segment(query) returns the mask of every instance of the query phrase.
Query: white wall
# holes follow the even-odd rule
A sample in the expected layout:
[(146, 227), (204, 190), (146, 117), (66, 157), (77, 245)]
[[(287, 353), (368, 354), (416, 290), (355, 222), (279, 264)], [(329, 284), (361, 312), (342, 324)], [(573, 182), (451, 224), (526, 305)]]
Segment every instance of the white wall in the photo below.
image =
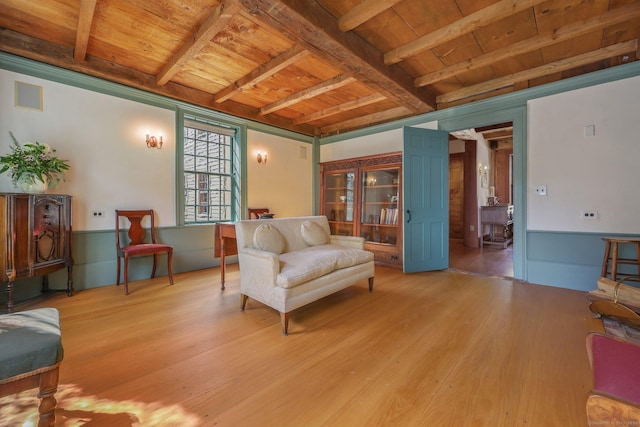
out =
[[(36, 141), (49, 144), (61, 158), (69, 160), (71, 168), (66, 175), (66, 180), (51, 192), (73, 195), (73, 218), (74, 230), (113, 229), (115, 222), (114, 209), (119, 208), (136, 208), (153, 207), (157, 213), (157, 223), (164, 226), (175, 224), (175, 163), (174, 156), (175, 114), (170, 111), (4, 70), (0, 70), (0, 100), (0, 154), (8, 153), (11, 142), (9, 131), (13, 132), (19, 142)], [(14, 107), (14, 84), (15, 80), (43, 87), (43, 112)], [(148, 149), (144, 143), (147, 129), (153, 134), (162, 133), (165, 143), (162, 149)], [(16, 192), (7, 173), (0, 176), (0, 192)], [(90, 214), (95, 210), (103, 211), (106, 215), (97, 219)]]
[[(640, 76), (533, 100), (528, 103), (528, 171), (527, 211), (528, 230), (573, 231), (639, 234), (640, 230), (639, 214), (640, 210), (640, 148), (638, 127), (640, 116)], [(581, 211), (597, 211), (599, 216), (596, 220), (581, 219)], [(534, 193), (537, 185), (547, 185), (547, 196), (539, 196)], [(595, 126), (595, 136), (585, 136), (585, 126)]]
[[(378, 154), (382, 154), (394, 152), (401, 152), (403, 149), (403, 130), (401, 128), (370, 135), (363, 136), (321, 146), (320, 153), (320, 161), (324, 162)], [(413, 126), (416, 127), (438, 130), (437, 121), (427, 123)]]
[[(253, 208), (267, 207), (279, 217), (304, 216), (313, 214), (312, 145), (277, 136), (249, 130), (248, 135), (247, 154), (248, 158), (247, 167), (247, 179), (248, 183), (247, 200), (248, 207)], [(267, 153), (267, 163), (259, 164), (256, 159), (258, 151)]]
[[(158, 226), (171, 226), (176, 224), (175, 133), (175, 113), (168, 110), (0, 69), (0, 154), (8, 154), (11, 145), (10, 130), (20, 142), (37, 141), (50, 144), (61, 158), (69, 160), (71, 168), (66, 175), (66, 180), (51, 192), (73, 195), (73, 226), (75, 231), (113, 229), (115, 224), (114, 209), (153, 207), (156, 211)], [(278, 217), (312, 214), (312, 188), (311, 145), (259, 132), (248, 131), (248, 203), (250, 207), (269, 207)], [(15, 80), (43, 87), (43, 112), (14, 107), (14, 84)], [(148, 129), (153, 134), (163, 133), (164, 142), (163, 149), (148, 149), (144, 139)], [(1, 174), (0, 179), (0, 192), (16, 192), (8, 174)], [(254, 158), (257, 149), (268, 151), (267, 165), (258, 165)], [(307, 147), (307, 159), (301, 159), (299, 146)], [(94, 211), (103, 211), (106, 216), (97, 218), (90, 214)]]

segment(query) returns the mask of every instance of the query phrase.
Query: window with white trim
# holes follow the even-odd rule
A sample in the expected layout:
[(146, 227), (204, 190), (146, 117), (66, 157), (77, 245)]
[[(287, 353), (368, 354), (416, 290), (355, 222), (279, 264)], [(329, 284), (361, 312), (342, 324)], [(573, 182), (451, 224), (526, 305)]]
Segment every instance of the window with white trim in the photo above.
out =
[(185, 118), (183, 134), (184, 207), (184, 224), (208, 223), (232, 220), (233, 208), (235, 197), (234, 191), (233, 156), (236, 133), (235, 129), (219, 126), (209, 123)]

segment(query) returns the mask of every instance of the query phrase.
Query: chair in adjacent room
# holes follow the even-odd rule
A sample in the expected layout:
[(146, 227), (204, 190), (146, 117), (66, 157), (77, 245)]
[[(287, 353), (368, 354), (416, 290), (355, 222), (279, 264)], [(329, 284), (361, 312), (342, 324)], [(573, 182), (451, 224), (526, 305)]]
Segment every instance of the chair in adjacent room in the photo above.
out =
[(259, 219), (262, 214), (269, 214), (269, 208), (248, 208), (249, 219)]
[[(129, 259), (133, 257), (148, 256), (153, 255), (153, 266), (151, 274), (151, 278), (155, 277), (158, 255), (165, 253), (167, 254), (168, 267), (167, 267), (170, 284), (173, 285), (172, 263), (173, 247), (169, 245), (158, 243), (156, 237), (154, 215), (154, 211), (150, 209), (148, 210), (116, 210), (116, 225), (117, 267), (117, 279), (116, 284), (120, 285), (120, 271), (121, 267), (120, 263), (122, 258), (124, 266), (124, 280), (125, 294), (128, 294), (128, 275)], [(142, 223), (143, 221), (148, 216), (150, 220), (150, 242)], [(128, 230), (121, 230), (121, 222), (122, 218), (126, 218), (129, 222), (129, 226)], [(122, 244), (127, 239), (121, 240), (121, 234), (124, 235), (125, 231), (129, 240), (128, 243)]]
[[(40, 400), (38, 409), (39, 415), (38, 427), (55, 426), (55, 411), (57, 404), (55, 397), (58, 385), (60, 365), (63, 359), (63, 351), (58, 309), (52, 308), (40, 308), (31, 310), (0, 315), (0, 397), (4, 397), (34, 388), (38, 389), (37, 396)], [(12, 425), (10, 420), (5, 420), (8, 424), (3, 424), (1, 419), (0, 425)]]

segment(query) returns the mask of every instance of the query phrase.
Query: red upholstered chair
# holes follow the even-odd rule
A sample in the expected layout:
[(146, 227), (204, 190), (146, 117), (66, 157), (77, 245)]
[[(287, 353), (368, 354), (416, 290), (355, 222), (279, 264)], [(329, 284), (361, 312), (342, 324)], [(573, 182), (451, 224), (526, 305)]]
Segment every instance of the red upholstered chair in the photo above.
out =
[[(128, 270), (129, 258), (134, 257), (153, 255), (153, 265), (151, 278), (155, 277), (158, 254), (166, 253), (168, 262), (168, 273), (170, 284), (173, 285), (172, 264), (173, 247), (169, 245), (157, 243), (155, 231), (154, 210), (116, 210), (116, 225), (117, 267), (117, 279), (116, 284), (120, 285), (120, 262), (122, 257), (124, 265), (124, 280), (125, 294), (128, 294)], [(122, 218), (126, 218), (129, 223), (129, 228), (127, 234), (129, 242), (124, 244), (121, 243), (121, 236), (126, 230), (121, 230), (120, 224)], [(150, 242), (146, 237), (146, 232), (142, 224), (143, 219), (148, 216), (150, 219)]]
[(587, 353), (593, 370), (594, 388), (588, 395), (586, 406), (588, 425), (640, 425), (640, 345), (620, 339), (598, 333), (591, 333), (587, 335)]

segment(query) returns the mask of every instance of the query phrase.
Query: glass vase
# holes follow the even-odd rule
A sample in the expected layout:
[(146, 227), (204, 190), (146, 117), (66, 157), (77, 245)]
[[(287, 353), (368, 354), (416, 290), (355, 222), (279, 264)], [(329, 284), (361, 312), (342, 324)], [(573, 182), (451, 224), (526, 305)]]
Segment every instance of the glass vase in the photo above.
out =
[(36, 175), (32, 174), (23, 174), (17, 181), (18, 186), (23, 192), (31, 194), (39, 194), (44, 193), (49, 189), (49, 184), (47, 176), (42, 176), (41, 179), (36, 178)]

